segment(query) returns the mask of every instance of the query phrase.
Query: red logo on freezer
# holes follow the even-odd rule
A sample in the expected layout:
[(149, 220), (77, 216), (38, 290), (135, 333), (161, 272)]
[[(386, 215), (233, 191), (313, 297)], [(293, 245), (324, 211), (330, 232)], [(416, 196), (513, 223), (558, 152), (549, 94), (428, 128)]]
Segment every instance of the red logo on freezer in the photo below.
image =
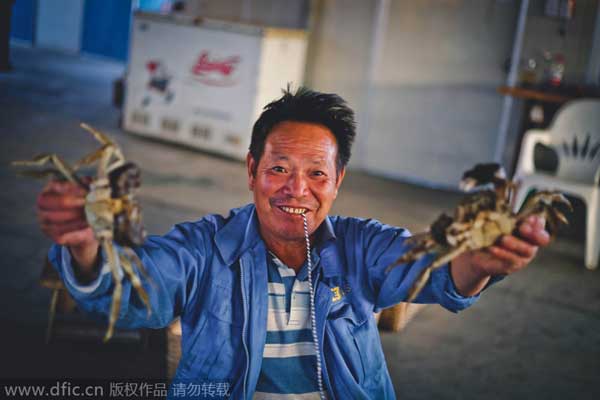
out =
[(192, 68), (192, 75), (205, 84), (217, 86), (230, 86), (236, 83), (235, 74), (237, 68), (242, 58), (238, 56), (231, 56), (223, 59), (211, 58), (210, 59), (208, 51), (203, 51), (198, 58), (198, 60)]

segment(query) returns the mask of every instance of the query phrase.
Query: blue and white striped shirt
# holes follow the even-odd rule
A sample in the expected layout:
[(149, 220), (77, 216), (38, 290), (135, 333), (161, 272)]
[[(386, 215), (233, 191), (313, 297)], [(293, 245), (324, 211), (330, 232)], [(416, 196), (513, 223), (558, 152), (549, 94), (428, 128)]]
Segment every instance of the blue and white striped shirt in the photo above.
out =
[(264, 350), (261, 371), (253, 400), (272, 399), (290, 400), (295, 399), (319, 399), (318, 386), (316, 376), (316, 358), (314, 344), (312, 338), (310, 315), (310, 297), (306, 264), (302, 267), (298, 275), (273, 255), (269, 253), (268, 262), (268, 294), (269, 298), (268, 307), (266, 344)]

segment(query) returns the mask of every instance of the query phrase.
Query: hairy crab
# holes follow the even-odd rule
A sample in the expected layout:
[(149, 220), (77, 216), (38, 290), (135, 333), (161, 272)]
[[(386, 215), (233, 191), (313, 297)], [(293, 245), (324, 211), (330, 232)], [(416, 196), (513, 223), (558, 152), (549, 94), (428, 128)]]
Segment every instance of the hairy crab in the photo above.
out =
[(398, 265), (418, 260), (427, 254), (435, 254), (430, 264), (423, 269), (412, 286), (405, 301), (412, 302), (417, 296), (428, 280), (433, 270), (442, 266), (466, 251), (481, 249), (491, 246), (502, 236), (513, 233), (520, 222), (532, 215), (543, 216), (551, 233), (555, 233), (559, 224), (569, 223), (559, 207), (571, 208), (570, 203), (561, 192), (553, 191), (540, 191), (530, 196), (518, 213), (512, 211), (511, 202), (516, 186), (513, 182), (507, 179), (503, 169), (498, 163), (479, 164), (464, 173), (460, 186), (465, 191), (485, 186), (492, 186), (492, 189), (483, 189), (468, 193), (460, 202), (454, 212), (454, 217), (443, 213), (431, 224), (429, 230), (411, 237), (404, 242), (412, 247), (387, 268), (387, 272)]
[[(56, 154), (41, 154), (30, 160), (13, 162), (12, 166), (29, 168), (18, 172), (22, 175), (39, 178), (50, 177), (56, 179), (64, 179), (79, 184), (88, 191), (84, 208), (86, 218), (100, 244), (110, 268), (115, 287), (113, 293), (108, 328), (104, 337), (105, 343), (113, 336), (115, 324), (119, 315), (122, 292), (122, 276), (129, 280), (150, 314), (151, 310), (149, 298), (136, 271), (147, 277), (144, 266), (132, 248), (141, 245), (147, 236), (142, 221), (141, 208), (134, 194), (141, 184), (140, 169), (133, 163), (126, 161), (119, 146), (106, 135), (83, 123), (81, 127), (92, 134), (101, 145), (99, 149), (87, 155), (71, 166)], [(82, 167), (97, 164), (96, 174), (89, 184), (76, 174)]]

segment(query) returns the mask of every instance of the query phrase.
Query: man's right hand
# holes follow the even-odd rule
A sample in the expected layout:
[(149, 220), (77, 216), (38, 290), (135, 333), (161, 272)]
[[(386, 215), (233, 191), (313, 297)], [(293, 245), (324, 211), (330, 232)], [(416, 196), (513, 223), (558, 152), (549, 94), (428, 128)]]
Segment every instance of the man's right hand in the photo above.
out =
[(76, 274), (84, 280), (92, 279), (96, 274), (95, 268), (98, 255), (99, 244), (86, 220), (84, 208), (87, 191), (79, 185), (69, 182), (51, 181), (44, 187), (37, 200), (37, 209), (38, 221), (42, 232), (56, 243), (68, 247), (79, 269)]

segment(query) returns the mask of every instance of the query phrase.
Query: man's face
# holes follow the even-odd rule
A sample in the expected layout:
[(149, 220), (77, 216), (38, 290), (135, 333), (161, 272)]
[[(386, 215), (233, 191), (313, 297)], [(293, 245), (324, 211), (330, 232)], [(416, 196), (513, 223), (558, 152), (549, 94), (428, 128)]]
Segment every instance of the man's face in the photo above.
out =
[(288, 241), (304, 240), (303, 219), (299, 212), (306, 212), (310, 233), (320, 226), (330, 210), (344, 176), (345, 170), (336, 172), (336, 163), (338, 147), (334, 135), (324, 126), (311, 123), (285, 121), (276, 125), (267, 137), (263, 154), (258, 165), (249, 153), (247, 160), (249, 187), (253, 192), (262, 237), (268, 243), (275, 241), (282, 244)]

